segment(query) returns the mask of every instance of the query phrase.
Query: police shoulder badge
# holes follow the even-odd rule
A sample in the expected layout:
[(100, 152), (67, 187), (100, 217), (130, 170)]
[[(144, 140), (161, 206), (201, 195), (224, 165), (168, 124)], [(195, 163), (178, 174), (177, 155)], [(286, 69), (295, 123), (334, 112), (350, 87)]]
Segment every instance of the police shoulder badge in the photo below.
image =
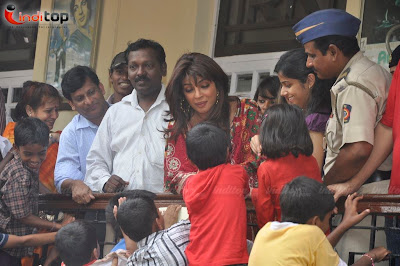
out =
[(344, 123), (348, 123), (350, 121), (350, 117), (352, 106), (348, 104), (344, 104), (343, 107), (343, 117)]

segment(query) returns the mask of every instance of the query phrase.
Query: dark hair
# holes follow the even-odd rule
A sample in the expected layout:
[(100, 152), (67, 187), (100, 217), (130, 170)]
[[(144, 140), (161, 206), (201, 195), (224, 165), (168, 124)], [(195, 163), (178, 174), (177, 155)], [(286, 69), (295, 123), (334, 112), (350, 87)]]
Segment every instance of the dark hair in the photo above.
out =
[(198, 77), (214, 82), (217, 89), (218, 96), (218, 100), (211, 110), (207, 121), (216, 125), (228, 133), (229, 129), (229, 114), (230, 110), (229, 103), (230, 99), (228, 98), (229, 88), (229, 81), (228, 77), (218, 64), (211, 58), (200, 53), (188, 53), (181, 56), (178, 60), (166, 88), (165, 96), (170, 109), (169, 113), (172, 117), (171, 120), (175, 121), (172, 127), (164, 132), (171, 136), (173, 140), (176, 140), (180, 134), (186, 133), (188, 129), (188, 123), (193, 115), (194, 111), (186, 100), (183, 91), (183, 80), (187, 77), (193, 77), (196, 83)]
[(360, 51), (357, 38), (352, 36), (329, 35), (328, 36), (324, 36), (313, 40), (314, 42), (314, 47), (320, 51), (323, 55), (326, 55), (328, 49), (330, 44), (332, 44), (338, 47), (338, 49), (342, 51), (343, 55), (350, 58)]
[(260, 133), (260, 139), (262, 147), (262, 154), (267, 156), (269, 158), (278, 158), (286, 156), (291, 152), (296, 158), (300, 154), (308, 156), (312, 155), (313, 150), (313, 146), (302, 110), (297, 105), (279, 104), (271, 107), (266, 110), (265, 117), (262, 123)]
[(266, 76), (268, 77), (264, 78), (258, 86), (254, 96), (254, 100), (257, 101), (259, 96), (266, 98), (267, 98), (267, 91), (273, 96), (271, 97), (277, 98), (279, 90), (280, 90), (280, 82), (278, 77), (276, 76)]
[(61, 85), (63, 94), (65, 98), (71, 101), (72, 101), (71, 94), (75, 92), (79, 89), (83, 87), (88, 77), (95, 85), (99, 86), (100, 81), (94, 70), (86, 66), (75, 66), (66, 72), (62, 80)]
[(281, 218), (281, 222), (290, 222), (304, 224), (311, 218), (315, 216), (319, 217), (322, 222), (327, 213), (334, 209), (335, 205), (333, 194), (329, 191), (325, 185), (305, 176), (301, 176), (294, 179), (283, 187), (280, 196)]
[[(70, 5), (70, 13), (74, 20), (75, 20), (75, 14), (74, 10), (75, 2), (77, 0), (71, 0)], [(86, 0), (88, 10), (89, 14), (89, 17), (87, 19), (87, 23), (89, 23), (92, 11), (91, 8), (91, 1), (93, 0)]]
[(28, 117), (29, 118), (24, 118), (19, 121), (16, 125), (14, 130), (15, 144), (18, 147), (24, 146), (30, 144), (38, 144), (44, 147), (47, 147), (49, 143), (49, 129), (47, 125), (42, 121), (38, 118)]
[(216, 126), (206, 122), (207, 123), (201, 123), (192, 128), (187, 134), (186, 141), (186, 148), (188, 157), (200, 170), (204, 170), (213, 167), (226, 163), (227, 159), (227, 150), (230, 145), (230, 141), (228, 136), (226, 132)]
[(115, 234), (116, 237), (121, 238), (123, 237), (122, 232), (121, 234), (120, 226), (114, 216), (113, 211), (114, 206), (120, 207), (119, 206), (118, 199), (121, 197), (126, 197), (127, 199), (142, 198), (149, 198), (153, 200), (157, 197), (155, 193), (149, 191), (136, 189), (137, 190), (133, 190), (121, 192), (113, 196), (110, 200), (108, 204), (105, 209), (106, 222), (111, 224), (114, 230)]
[(128, 62), (128, 57), (130, 52), (137, 51), (137, 50), (150, 48), (154, 50), (155, 51), (157, 55), (157, 59), (160, 65), (161, 66), (166, 63), (165, 58), (166, 60), (166, 55), (163, 47), (157, 42), (152, 40), (144, 39), (139, 39), (133, 43), (130, 43), (125, 51), (125, 56), (127, 64)]
[(146, 197), (138, 197), (140, 198), (128, 199), (118, 207), (117, 220), (123, 232), (133, 241), (137, 242), (146, 237), (152, 234), (152, 230), (154, 221), (158, 218), (158, 212), (153, 199)]
[[(299, 80), (302, 84), (306, 83), (309, 74), (313, 74), (315, 77), (315, 82), (313, 88), (312, 86), (310, 97), (308, 101), (306, 111), (306, 115), (313, 113), (317, 113), (322, 112), (330, 113), (331, 105), (331, 101), (330, 90), (335, 80), (331, 79), (327, 80), (320, 80), (310, 67), (309, 69), (306, 65), (307, 59), (307, 55), (303, 48), (291, 50), (283, 54), (276, 65), (274, 71), (283, 75), (288, 78)], [(281, 101), (287, 103), (282, 98)]]
[(39, 107), (43, 105), (48, 98), (55, 98), (61, 103), (62, 99), (58, 92), (56, 88), (51, 85), (45, 83), (33, 81), (27, 81), (23, 83), (22, 96), (16, 107), (13, 115), (12, 116), (13, 120), (16, 122), (23, 118), (28, 117), (28, 115), (26, 112), (26, 106), (28, 105), (35, 111)]
[(55, 246), (59, 252), (59, 256), (67, 266), (80, 266), (90, 262), (93, 250), (97, 247), (97, 243), (96, 230), (94, 226), (86, 221), (82, 220), (78, 220), (64, 226), (57, 232), (55, 240)]

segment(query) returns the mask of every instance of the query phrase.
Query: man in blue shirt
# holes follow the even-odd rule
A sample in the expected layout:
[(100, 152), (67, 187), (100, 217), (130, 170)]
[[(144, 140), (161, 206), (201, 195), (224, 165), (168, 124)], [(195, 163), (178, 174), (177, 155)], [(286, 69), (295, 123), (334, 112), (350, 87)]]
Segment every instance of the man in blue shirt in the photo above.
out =
[(89, 187), (83, 182), (86, 171), (86, 158), (98, 128), (109, 106), (104, 97), (105, 90), (94, 71), (88, 67), (84, 66), (76, 66), (68, 71), (64, 76), (61, 84), (63, 95), (68, 101), (73, 110), (79, 112), (65, 128), (60, 136), (58, 156), (55, 168), (55, 184), (58, 191), (62, 193), (72, 193), (73, 200), (79, 204), (85, 204), (95, 197)]

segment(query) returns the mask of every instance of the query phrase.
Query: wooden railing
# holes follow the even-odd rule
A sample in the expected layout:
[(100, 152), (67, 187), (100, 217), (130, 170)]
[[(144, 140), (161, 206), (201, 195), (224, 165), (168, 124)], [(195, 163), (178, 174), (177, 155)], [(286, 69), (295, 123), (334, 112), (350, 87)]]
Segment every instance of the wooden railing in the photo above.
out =
[[(373, 194), (367, 194), (363, 195), (363, 199), (360, 200), (358, 206), (358, 211), (360, 212), (366, 209), (370, 209), (372, 214), (400, 214), (400, 195)], [(344, 203), (346, 198), (343, 197), (338, 200), (337, 204), (336, 204), (338, 208), (340, 213), (344, 213)]]
[[(86, 210), (104, 210), (108, 203), (108, 201), (116, 194), (110, 193), (106, 193), (102, 194), (95, 194), (95, 199), (88, 204), (84, 205), (81, 205), (74, 202), (69, 195), (52, 194), (39, 195), (39, 210), (48, 211), (63, 211)], [(371, 210), (371, 213), (382, 214), (400, 214), (400, 195), (367, 194), (359, 201), (358, 210), (362, 211), (368, 208)], [(185, 206), (184, 202), (181, 195), (165, 194), (159, 194), (155, 200), (156, 207), (165, 207), (171, 204), (178, 204)], [(344, 205), (345, 197), (338, 200), (337, 206), (340, 212), (344, 212)], [(254, 207), (249, 199), (246, 202), (248, 210), (254, 210)]]
[[(400, 195), (393, 195), (369, 194), (363, 196), (358, 205), (358, 211), (360, 212), (366, 209), (370, 209), (371, 221), (371, 226), (363, 227), (354, 227), (357, 229), (364, 229), (370, 231), (370, 249), (374, 248), (375, 242), (375, 235), (377, 231), (389, 230), (393, 231), (400, 232), (400, 227), (392, 227), (388, 228), (376, 226), (376, 216), (389, 215), (396, 217), (400, 214)], [(39, 195), (39, 210), (47, 213), (51, 213), (57, 211), (62, 211), (70, 213), (84, 213), (89, 210), (95, 210), (104, 211), (109, 201), (115, 194), (106, 193), (104, 194), (95, 194), (95, 199), (88, 204), (84, 205), (79, 205), (72, 200), (70, 195), (53, 194)], [(258, 227), (256, 221), (256, 217), (254, 207), (251, 200), (247, 199), (246, 202), (247, 209), (248, 233), (248, 238), (254, 240), (255, 236), (258, 231)], [(182, 196), (169, 194), (158, 194), (155, 200), (156, 207), (165, 207), (172, 204), (177, 204), (185, 206)], [(343, 213), (345, 198), (341, 198), (337, 203), (339, 213)], [(352, 263), (357, 252), (349, 252), (349, 262)], [(394, 257), (399, 257), (400, 254), (392, 254), (390, 265), (394, 265)], [(103, 223), (105, 221), (99, 221)]]
[[(96, 210), (104, 210), (107, 205), (109, 201), (115, 194), (111, 193), (103, 193), (99, 194), (94, 194), (95, 198), (88, 204), (84, 205), (78, 204), (72, 200), (71, 195), (53, 194), (45, 194), (39, 196), (39, 210), (46, 211), (61, 211)], [(185, 206), (182, 196), (178, 195), (168, 194), (158, 194), (155, 202), (157, 207), (165, 207), (172, 204), (179, 204)]]

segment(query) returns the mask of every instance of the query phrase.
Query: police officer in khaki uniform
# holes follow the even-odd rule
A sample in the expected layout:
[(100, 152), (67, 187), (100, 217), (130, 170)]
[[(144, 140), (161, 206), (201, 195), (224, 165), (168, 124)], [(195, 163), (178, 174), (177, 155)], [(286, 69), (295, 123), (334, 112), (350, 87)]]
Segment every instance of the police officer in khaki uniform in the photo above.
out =
[(352, 178), (362, 167), (370, 155), (374, 142), (374, 128), (382, 116), (391, 80), (390, 74), (380, 66), (366, 58), (360, 51), (356, 37), (360, 24), (360, 20), (342, 10), (334, 9), (328, 9), (315, 12), (306, 17), (295, 25), (293, 29), (298, 40), (304, 45), (305, 51), (308, 55), (307, 67), (313, 68), (319, 79), (338, 78), (331, 90), (332, 108), (332, 113), (327, 125), (325, 136), (327, 152), (324, 168), (324, 182), (329, 185), (346, 181)]

